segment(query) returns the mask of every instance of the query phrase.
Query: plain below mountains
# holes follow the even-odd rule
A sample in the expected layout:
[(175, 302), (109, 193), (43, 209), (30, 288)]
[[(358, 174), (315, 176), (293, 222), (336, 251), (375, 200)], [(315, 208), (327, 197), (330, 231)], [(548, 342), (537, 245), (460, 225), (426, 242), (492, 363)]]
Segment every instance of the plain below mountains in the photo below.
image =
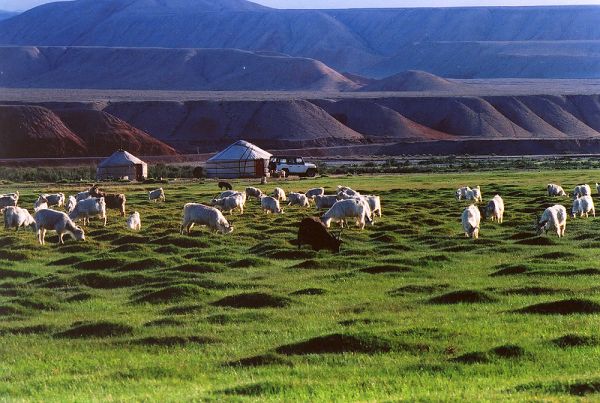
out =
[(424, 70), (440, 76), (454, 78), (487, 78), (510, 77), (535, 78), (595, 78), (600, 76), (600, 6), (431, 8), (319, 10), (282, 10), (267, 8), (244, 0), (170, 0), (78, 0), (46, 4), (0, 22), (0, 44), (10, 46), (75, 46), (239, 49), (254, 52), (269, 52), (319, 60), (336, 70), (380, 79), (407, 70)]

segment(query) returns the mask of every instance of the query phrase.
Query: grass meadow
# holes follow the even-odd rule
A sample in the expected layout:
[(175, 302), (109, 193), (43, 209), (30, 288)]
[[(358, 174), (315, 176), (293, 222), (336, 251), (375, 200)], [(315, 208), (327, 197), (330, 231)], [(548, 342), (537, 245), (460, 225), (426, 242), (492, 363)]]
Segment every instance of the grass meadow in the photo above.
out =
[[(49, 236), (45, 247), (39, 246), (32, 231), (0, 231), (0, 399), (43, 401), (201, 400), (320, 401), (452, 400), (522, 401), (536, 399), (560, 401), (599, 397), (600, 325), (600, 218), (568, 219), (565, 238), (552, 235), (534, 237), (533, 219), (548, 206), (559, 202), (570, 209), (570, 198), (547, 198), (546, 183), (557, 182), (568, 190), (581, 181), (593, 185), (600, 176), (599, 171), (557, 171), (512, 171), (460, 174), (345, 176), (275, 182), (260, 187), (269, 193), (276, 185), (293, 192), (323, 185), (330, 194), (339, 183), (382, 198), (383, 216), (362, 232), (354, 227), (344, 230), (341, 254), (296, 247), (293, 243), (301, 217), (315, 213), (314, 208), (286, 207), (283, 215), (263, 215), (256, 200), (248, 199), (245, 214), (226, 215), (236, 228), (230, 235), (212, 234), (204, 227), (194, 227), (191, 236), (179, 235), (182, 207), (187, 202), (208, 202), (218, 191), (216, 182), (173, 181), (164, 185), (167, 203), (149, 203), (147, 193), (154, 185), (105, 183), (104, 190), (125, 192), (129, 211), (140, 211), (143, 229), (137, 234), (125, 229), (125, 220), (112, 209), (105, 229), (97, 219), (86, 228), (86, 241), (58, 245), (56, 235)], [(477, 241), (464, 238), (459, 217), (467, 203), (453, 199), (457, 186), (480, 184), (485, 202), (498, 193), (505, 199), (506, 211), (503, 224), (484, 222)], [(60, 191), (71, 195), (86, 188), (65, 184), (24, 183), (0, 185), (0, 194), (20, 190), (20, 205), (31, 210), (38, 193)], [(257, 182), (241, 179), (232, 183), (240, 190)]]

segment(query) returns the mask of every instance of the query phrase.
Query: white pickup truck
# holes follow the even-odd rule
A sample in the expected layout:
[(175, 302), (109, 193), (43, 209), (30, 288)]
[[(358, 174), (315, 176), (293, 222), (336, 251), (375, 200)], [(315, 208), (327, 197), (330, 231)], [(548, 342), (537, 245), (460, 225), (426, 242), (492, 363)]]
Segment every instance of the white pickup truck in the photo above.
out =
[(317, 168), (315, 164), (305, 162), (302, 157), (290, 156), (271, 156), (269, 164), (269, 171), (272, 175), (275, 172), (284, 172), (286, 177), (292, 175), (314, 177), (318, 172)]

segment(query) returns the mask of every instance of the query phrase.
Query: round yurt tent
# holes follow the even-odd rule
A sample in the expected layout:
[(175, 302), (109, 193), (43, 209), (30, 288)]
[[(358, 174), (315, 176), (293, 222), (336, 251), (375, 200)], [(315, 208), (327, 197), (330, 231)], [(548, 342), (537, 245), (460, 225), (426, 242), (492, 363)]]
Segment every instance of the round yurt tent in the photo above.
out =
[(260, 177), (267, 176), (268, 170), (268, 164), (271, 154), (253, 144), (243, 140), (239, 140), (215, 155), (208, 160), (205, 166), (205, 176), (215, 178), (237, 178)]
[(109, 157), (100, 163), (97, 168), (97, 180), (118, 179), (125, 179), (141, 181), (147, 178), (147, 164), (143, 161), (124, 150), (118, 150)]

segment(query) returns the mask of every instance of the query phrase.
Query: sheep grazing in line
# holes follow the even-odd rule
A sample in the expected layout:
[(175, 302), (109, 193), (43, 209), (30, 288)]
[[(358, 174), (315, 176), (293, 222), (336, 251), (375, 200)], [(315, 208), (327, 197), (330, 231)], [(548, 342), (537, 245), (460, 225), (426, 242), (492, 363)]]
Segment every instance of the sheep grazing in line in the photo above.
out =
[(573, 202), (572, 207), (572, 213), (571, 215), (574, 219), (578, 214), (581, 218), (585, 215), (586, 219), (590, 213), (595, 217), (595, 208), (593, 200), (591, 196), (585, 196), (581, 197), (577, 197)]
[(560, 185), (554, 184), (548, 184), (547, 187), (548, 196), (567, 196), (566, 192), (564, 190)]
[(485, 210), (485, 216), (493, 221), (497, 221), (498, 223), (502, 223), (503, 221), (504, 207), (504, 203), (502, 197), (496, 194), (488, 203)]
[(66, 213), (49, 209), (44, 209), (39, 211), (35, 214), (36, 228), (38, 236), (38, 240), (41, 245), (45, 245), (45, 237), (46, 231), (56, 231), (59, 236), (59, 243), (64, 245), (63, 234), (69, 234), (74, 240), (85, 240), (85, 235), (83, 229), (75, 225)]
[(300, 222), (299, 227), (297, 241), (299, 250), (304, 243), (311, 246), (313, 250), (317, 251), (324, 249), (337, 253), (340, 251), (341, 240), (339, 235), (336, 237), (329, 233), (326, 227), (318, 218), (312, 217), (306, 217)]
[(318, 195), (314, 197), (314, 198), (317, 210), (318, 209), (320, 209), (331, 208), (338, 200), (336, 195)]
[(29, 227), (35, 231), (36, 224), (34, 219), (29, 212), (29, 211), (23, 208), (13, 206), (9, 206), (3, 210), (4, 216), (4, 221), (5, 229), (15, 228), (17, 232), (20, 227)]
[(236, 193), (234, 195), (216, 199), (212, 199), (211, 203), (213, 206), (225, 212), (231, 213), (233, 210), (238, 209), (240, 210), (240, 214), (243, 214), (244, 210), (244, 199), (241, 193)]
[(77, 200), (75, 196), (69, 196), (65, 204), (65, 208), (67, 212), (67, 213), (71, 213), (74, 209), (78, 201)]
[(472, 195), (472, 191), (470, 187), (466, 186), (463, 186), (458, 188), (455, 192), (455, 198), (459, 201), (464, 199), (467, 200), (467, 195)]
[(107, 209), (115, 209), (120, 211), (121, 214), (124, 218), (125, 214), (126, 198), (124, 194), (106, 193), (100, 190), (97, 185), (94, 185), (89, 191), (90, 196), (96, 198), (104, 197)]
[(54, 194), (42, 194), (40, 195), (38, 200), (41, 199), (45, 199), (49, 207), (54, 207), (52, 206), (60, 207), (64, 206), (65, 202), (65, 195), (62, 193), (58, 193)]
[(128, 217), (127, 222), (127, 226), (130, 230), (137, 231), (141, 230), (141, 218), (139, 212), (135, 211)]
[(13, 194), (5, 195), (0, 196), (0, 209), (5, 207), (16, 206), (18, 202), (19, 198), (18, 192), (17, 194)]
[(194, 224), (208, 226), (211, 230), (220, 232), (224, 234), (231, 233), (234, 228), (229, 223), (218, 209), (208, 206), (196, 203), (188, 203), (184, 205), (183, 212), (183, 220), (180, 229), (181, 235), (185, 231), (189, 234)]
[(333, 221), (339, 222), (343, 229), (344, 223), (348, 218), (354, 218), (357, 226), (361, 229), (364, 229), (365, 223), (373, 224), (370, 209), (368, 205), (364, 200), (356, 199), (346, 199), (337, 201), (330, 209), (321, 216), (321, 220), (328, 229)]
[(480, 222), (481, 216), (479, 209), (473, 204), (472, 204), (465, 208), (461, 216), (462, 225), (465, 233), (465, 236), (470, 238), (477, 239), (479, 235)]
[(585, 184), (580, 184), (575, 187), (573, 193), (573, 197), (575, 198), (585, 196), (592, 196), (591, 189), (589, 185)]
[(50, 208), (49, 207), (47, 200), (44, 197), (40, 196), (34, 203), (34, 211), (36, 212), (40, 210), (46, 209)]
[(232, 185), (228, 182), (224, 181), (219, 181), (218, 184), (219, 189), (223, 190), (221, 189), (231, 190), (233, 189)]
[(281, 201), (287, 201), (287, 198), (284, 190), (278, 187), (276, 187), (273, 191), (273, 197)]
[(165, 194), (163, 189), (162, 187), (148, 192), (148, 198), (150, 201), (154, 201), (156, 202), (161, 201), (165, 202)]
[(69, 215), (69, 218), (74, 221), (80, 218), (84, 219), (83, 220), (83, 225), (89, 225), (89, 217), (98, 217), (104, 220), (103, 224), (105, 227), (107, 222), (106, 209), (106, 203), (104, 197), (99, 198), (92, 198), (83, 200), (78, 202), (73, 210)]
[(536, 234), (541, 235), (542, 233), (546, 233), (550, 230), (555, 229), (558, 236), (563, 238), (566, 227), (567, 214), (565, 206), (560, 205), (555, 205), (550, 207), (546, 208), (542, 215), (539, 219), (536, 219)]
[(309, 199), (306, 195), (302, 193), (290, 192), (288, 195), (288, 199), (289, 201), (288, 206), (294, 205), (298, 205), (302, 207), (310, 207)]
[(89, 190), (87, 191), (79, 192), (75, 197), (76, 201), (84, 200), (90, 198), (91, 196)]
[(258, 201), (263, 196), (263, 192), (259, 189), (255, 187), (247, 187), (245, 190), (246, 194), (250, 197), (255, 197)]
[(315, 196), (323, 196), (325, 192), (325, 189), (322, 187), (318, 188), (314, 188), (310, 189), (305, 193), (308, 198), (310, 199), (314, 199)]
[(280, 207), (279, 200), (273, 197), (269, 196), (263, 196), (261, 199), (261, 207), (264, 213), (282, 214), (285, 211)]

